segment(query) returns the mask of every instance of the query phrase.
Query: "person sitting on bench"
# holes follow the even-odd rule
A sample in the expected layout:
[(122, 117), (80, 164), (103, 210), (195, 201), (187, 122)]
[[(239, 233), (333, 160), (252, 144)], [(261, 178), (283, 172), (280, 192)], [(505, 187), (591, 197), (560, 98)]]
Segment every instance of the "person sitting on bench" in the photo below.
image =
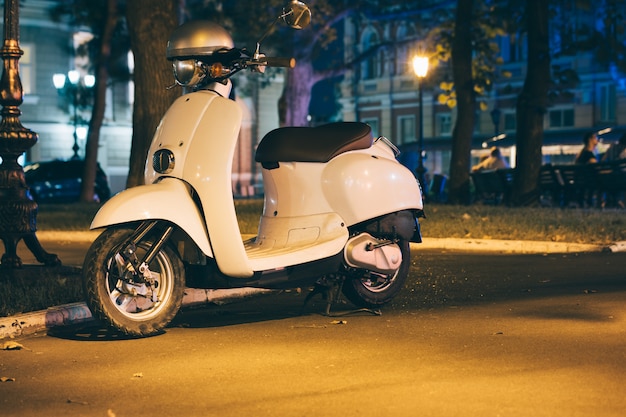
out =
[(472, 166), (472, 172), (476, 172), (480, 171), (489, 170), (505, 169), (509, 168), (509, 165), (502, 155), (500, 149), (495, 146), (491, 148), (489, 156), (476, 165)]

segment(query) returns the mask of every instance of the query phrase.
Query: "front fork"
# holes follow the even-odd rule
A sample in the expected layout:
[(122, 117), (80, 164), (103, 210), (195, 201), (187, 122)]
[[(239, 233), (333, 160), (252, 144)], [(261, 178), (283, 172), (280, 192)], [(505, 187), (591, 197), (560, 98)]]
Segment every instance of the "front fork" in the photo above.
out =
[(154, 289), (155, 281), (148, 266), (167, 241), (174, 229), (170, 224), (165, 228), (156, 241), (140, 259), (137, 255), (136, 250), (137, 246), (158, 223), (157, 220), (143, 221), (136, 230), (130, 235), (128, 239), (117, 248), (115, 257), (116, 263), (121, 270), (132, 275), (137, 283), (145, 283)]

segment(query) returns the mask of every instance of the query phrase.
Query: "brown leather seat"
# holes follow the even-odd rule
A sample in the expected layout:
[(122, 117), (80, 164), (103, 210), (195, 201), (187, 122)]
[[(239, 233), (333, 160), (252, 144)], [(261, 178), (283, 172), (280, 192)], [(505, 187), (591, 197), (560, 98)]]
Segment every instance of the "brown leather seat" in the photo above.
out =
[(323, 163), (344, 152), (369, 148), (372, 144), (373, 140), (371, 129), (367, 124), (356, 122), (337, 122), (315, 127), (288, 127), (280, 128), (270, 131), (260, 142), (256, 152), (255, 160), (263, 164), (274, 164), (280, 162), (318, 162)]

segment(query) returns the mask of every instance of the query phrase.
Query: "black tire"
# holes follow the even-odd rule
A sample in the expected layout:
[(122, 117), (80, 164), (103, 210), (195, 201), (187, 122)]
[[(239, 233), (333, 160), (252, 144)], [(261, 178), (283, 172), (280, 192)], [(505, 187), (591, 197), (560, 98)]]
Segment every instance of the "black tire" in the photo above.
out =
[[(174, 318), (181, 306), (185, 287), (184, 267), (179, 257), (169, 246), (165, 245), (154, 258), (149, 267), (158, 284), (155, 288), (158, 298), (155, 303), (148, 297), (137, 295), (146, 290), (146, 286), (132, 283), (122, 280), (115, 258), (115, 250), (134, 230), (126, 228), (111, 228), (103, 232), (93, 243), (87, 253), (83, 267), (83, 284), (87, 303), (95, 318), (100, 320), (105, 324), (129, 336), (142, 337), (160, 333)], [(137, 246), (137, 254), (140, 258), (153, 243), (146, 240)], [(129, 288), (135, 294), (128, 292)]]
[(352, 271), (347, 275), (342, 287), (342, 291), (346, 298), (356, 306), (366, 308), (378, 308), (391, 301), (403, 288), (409, 271), (410, 261), (410, 249), (408, 240), (402, 240), (397, 243), (401, 250), (402, 256), (401, 266), (393, 276), (384, 276), (365, 270)]

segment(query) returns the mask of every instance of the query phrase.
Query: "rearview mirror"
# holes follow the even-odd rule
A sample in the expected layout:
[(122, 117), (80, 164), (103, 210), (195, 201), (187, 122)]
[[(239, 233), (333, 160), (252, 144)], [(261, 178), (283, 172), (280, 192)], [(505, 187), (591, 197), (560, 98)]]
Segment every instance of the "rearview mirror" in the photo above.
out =
[(306, 27), (310, 24), (311, 18), (311, 12), (307, 5), (300, 1), (296, 0), (292, 0), (285, 8), (284, 6), (282, 17), (285, 23), (292, 28), (297, 29), (302, 29)]

